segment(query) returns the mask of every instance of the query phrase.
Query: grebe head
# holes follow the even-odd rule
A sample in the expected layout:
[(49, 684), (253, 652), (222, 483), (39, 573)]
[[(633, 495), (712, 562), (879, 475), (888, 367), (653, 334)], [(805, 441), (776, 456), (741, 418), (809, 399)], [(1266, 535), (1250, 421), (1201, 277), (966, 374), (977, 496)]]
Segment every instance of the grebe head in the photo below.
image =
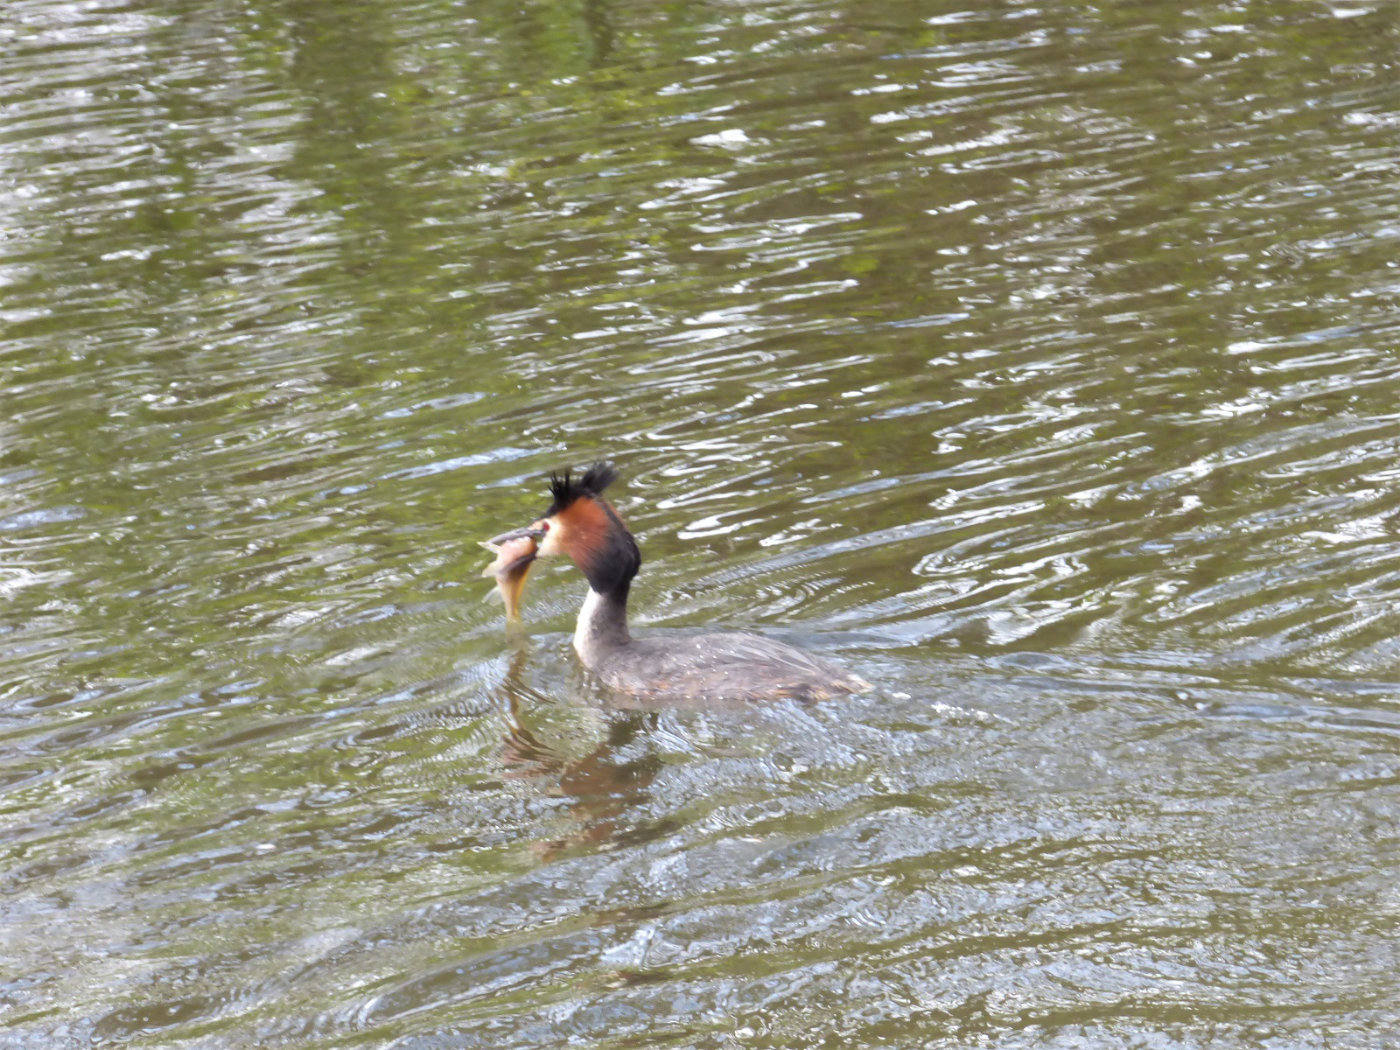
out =
[(529, 539), (537, 545), (532, 557), (568, 556), (588, 578), (591, 589), (601, 594), (625, 598), (627, 590), (641, 563), (640, 553), (632, 536), (612, 506), (602, 497), (602, 493), (617, 477), (617, 471), (610, 463), (599, 461), (588, 468), (577, 478), (569, 471), (550, 474), (551, 502), (543, 515), (524, 528), (508, 532), (489, 541), (490, 550)]

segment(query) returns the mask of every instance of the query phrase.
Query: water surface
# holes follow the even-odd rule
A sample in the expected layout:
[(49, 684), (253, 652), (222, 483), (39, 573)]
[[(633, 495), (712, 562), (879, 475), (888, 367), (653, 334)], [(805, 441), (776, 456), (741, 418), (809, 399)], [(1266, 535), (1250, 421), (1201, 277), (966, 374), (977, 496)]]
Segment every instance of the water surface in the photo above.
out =
[[(183, 3), (23, 0), (0, 23), (0, 1042), (17, 1047), (1382, 1047), (1400, 1028), (1400, 465), (1400, 69), (1396, 9), (1388, 3), (895, 3)], [(633, 604), (639, 628), (725, 625), (786, 638), (837, 658), (877, 685), (871, 694), (828, 704), (640, 709), (600, 693), (577, 669), (567, 644), (583, 581), (565, 565), (532, 578), (523, 639), (505, 633), (474, 542), (537, 514), (547, 471), (600, 456), (619, 463), (617, 500), (645, 551)]]

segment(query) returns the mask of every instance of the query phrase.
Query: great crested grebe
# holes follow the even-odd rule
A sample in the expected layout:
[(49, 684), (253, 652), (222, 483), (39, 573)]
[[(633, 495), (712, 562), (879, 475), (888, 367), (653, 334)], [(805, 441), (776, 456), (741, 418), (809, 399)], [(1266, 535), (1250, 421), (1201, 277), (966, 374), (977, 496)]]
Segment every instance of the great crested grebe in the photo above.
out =
[(508, 616), (514, 619), (524, 579), (536, 557), (566, 554), (585, 575), (590, 586), (578, 618), (572, 643), (582, 663), (611, 689), (645, 698), (738, 699), (752, 700), (783, 697), (812, 700), (869, 690), (870, 684), (833, 663), (786, 644), (753, 634), (730, 632), (657, 635), (634, 639), (627, 626), (627, 603), (630, 585), (642, 561), (635, 539), (610, 504), (600, 495), (618, 476), (612, 465), (599, 461), (577, 479), (569, 472), (550, 475), (551, 504), (542, 516), (524, 528), (505, 533), (483, 545), (498, 555), (484, 575), (494, 575), (506, 603)]

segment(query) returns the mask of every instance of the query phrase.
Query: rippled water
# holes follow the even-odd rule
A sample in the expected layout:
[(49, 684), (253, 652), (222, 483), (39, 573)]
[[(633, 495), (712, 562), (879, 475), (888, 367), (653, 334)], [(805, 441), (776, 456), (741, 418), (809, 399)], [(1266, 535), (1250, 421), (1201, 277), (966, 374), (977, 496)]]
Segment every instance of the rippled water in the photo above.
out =
[[(1400, 28), (1389, 0), (1327, 2), (503, 4), (21, 0), (0, 22), (0, 1045), (20, 1047), (1385, 1047), (1400, 1029), (1400, 208)], [(624, 471), (617, 495), (647, 559), (633, 599), (642, 625), (728, 625), (785, 637), (837, 658), (877, 684), (873, 694), (826, 704), (637, 709), (597, 693), (566, 646), (583, 582), (564, 565), (531, 581), (525, 640), (506, 634), (474, 541), (535, 514), (547, 470), (602, 455)]]

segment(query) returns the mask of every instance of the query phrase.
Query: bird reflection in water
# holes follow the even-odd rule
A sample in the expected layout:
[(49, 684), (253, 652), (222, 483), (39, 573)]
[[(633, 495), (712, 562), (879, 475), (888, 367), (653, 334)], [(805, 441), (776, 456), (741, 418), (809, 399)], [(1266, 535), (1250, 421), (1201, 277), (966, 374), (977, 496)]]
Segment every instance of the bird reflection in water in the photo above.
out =
[(501, 687), (507, 710), (501, 758), (506, 778), (529, 782), (547, 795), (564, 799), (579, 828), (566, 836), (534, 842), (531, 849), (546, 861), (577, 847), (609, 848), (651, 840), (665, 833), (666, 822), (628, 820), (628, 814), (649, 798), (647, 790), (663, 763), (655, 750), (646, 750), (635, 757), (622, 757), (625, 751), (637, 752), (636, 743), (655, 730), (659, 715), (653, 711), (607, 711), (603, 740), (584, 754), (572, 754), (559, 742), (542, 742), (522, 716), (528, 702), (542, 699), (523, 680), (529, 651), (523, 643), (515, 650)]

